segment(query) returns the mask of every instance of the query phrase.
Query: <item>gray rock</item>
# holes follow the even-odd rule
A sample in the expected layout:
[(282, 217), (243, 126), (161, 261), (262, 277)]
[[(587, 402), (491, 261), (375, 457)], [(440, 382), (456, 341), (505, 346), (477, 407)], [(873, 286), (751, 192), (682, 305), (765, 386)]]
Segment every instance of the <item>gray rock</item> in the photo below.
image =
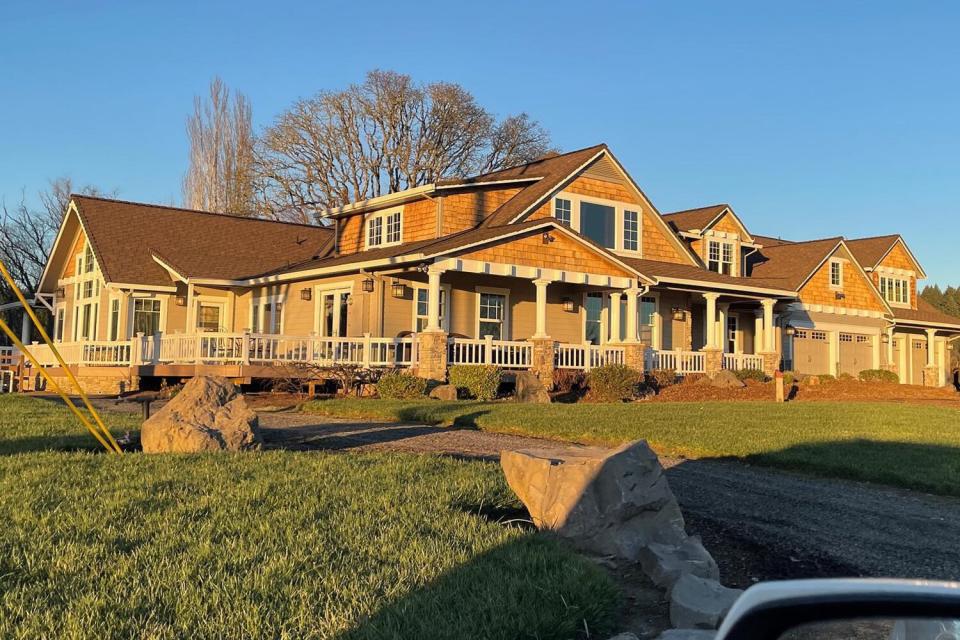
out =
[(700, 629), (671, 629), (663, 632), (656, 640), (713, 640), (716, 636), (716, 631)]
[(737, 589), (730, 589), (722, 586), (717, 581), (698, 577), (691, 574), (683, 574), (675, 584), (670, 594), (670, 620), (674, 627), (681, 629), (716, 629), (720, 624), (742, 591)]
[(515, 401), (523, 403), (550, 403), (551, 399), (549, 393), (536, 374), (531, 371), (521, 371), (516, 374)]
[(457, 387), (447, 384), (449, 385), (439, 385), (430, 391), (429, 396), (431, 398), (444, 401), (454, 401), (458, 399), (458, 392)]
[(538, 528), (553, 530), (583, 550), (628, 561), (638, 561), (641, 550), (653, 543), (680, 547), (687, 538), (682, 515), (658, 459), (643, 440), (612, 450), (588, 447), (511, 451), (502, 452), (501, 462), (508, 484), (524, 503)]
[(628, 632), (624, 632), (611, 637), (609, 640), (639, 640), (638, 636), (632, 633)]
[(745, 383), (738, 379), (732, 371), (725, 369), (723, 369), (708, 378), (710, 384), (715, 387), (724, 388), (742, 388), (746, 386)]
[(719, 580), (719, 569), (713, 558), (703, 546), (698, 536), (690, 536), (678, 545), (652, 543), (640, 550), (639, 559), (644, 573), (658, 586), (670, 590), (683, 574), (688, 573), (705, 579)]
[(223, 377), (199, 376), (190, 380), (177, 395), (142, 425), (141, 444), (145, 453), (184, 453), (208, 451), (239, 451), (259, 448), (262, 443), (257, 415), (248, 406), (234, 384)]

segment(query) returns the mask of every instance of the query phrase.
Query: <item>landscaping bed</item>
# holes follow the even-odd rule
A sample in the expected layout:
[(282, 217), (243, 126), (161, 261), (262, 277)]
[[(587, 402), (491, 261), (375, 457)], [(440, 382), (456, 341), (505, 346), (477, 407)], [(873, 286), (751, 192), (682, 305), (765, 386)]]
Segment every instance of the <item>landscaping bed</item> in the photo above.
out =
[[(349, 455), (271, 451), (265, 453), (149, 456), (132, 452), (119, 457), (96, 452), (96, 444), (61, 405), (33, 398), (0, 396), (0, 600), (0, 636), (96, 638), (414, 637), (567, 638), (612, 632), (619, 599), (610, 577), (551, 537), (503, 522), (521, 509), (495, 464), (416, 455)], [(109, 413), (104, 417), (117, 435), (136, 428), (136, 415)]]
[(314, 401), (303, 406), (304, 411), (328, 415), (476, 428), (487, 431), (610, 446), (645, 438), (662, 456), (691, 458), (728, 458), (827, 476), (869, 481), (950, 495), (960, 495), (960, 409), (897, 403), (869, 402), (677, 402), (595, 403), (528, 405), (506, 401), (486, 402), (351, 400)]

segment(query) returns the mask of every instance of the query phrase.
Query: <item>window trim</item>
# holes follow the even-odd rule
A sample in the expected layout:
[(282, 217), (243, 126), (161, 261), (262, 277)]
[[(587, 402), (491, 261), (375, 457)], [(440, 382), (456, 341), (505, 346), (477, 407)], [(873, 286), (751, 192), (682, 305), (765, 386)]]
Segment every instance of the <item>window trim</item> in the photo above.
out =
[[(722, 238), (708, 236), (703, 238), (706, 243), (705, 259), (704, 262), (707, 270), (723, 275), (727, 275), (734, 277), (738, 277), (738, 261), (735, 256), (738, 252), (738, 244), (736, 241)], [(730, 264), (730, 274), (724, 274), (722, 270), (714, 270), (709, 267), (712, 261), (711, 252), (712, 244), (716, 244), (718, 248), (718, 257), (717, 261), (718, 267), (722, 269), (722, 265), (726, 264)], [(730, 246), (730, 261), (726, 263), (723, 259), (723, 254), (724, 246)]]
[(167, 310), (168, 296), (156, 294), (134, 294), (129, 297), (127, 312), (127, 338), (131, 340), (134, 336), (133, 331), (135, 327), (134, 318), (135, 307), (136, 301), (145, 299), (158, 300), (160, 305), (159, 333), (163, 334), (166, 333), (167, 319)]
[[(912, 297), (911, 276), (900, 276), (884, 274), (879, 274), (878, 284), (877, 289), (881, 296), (888, 304), (902, 308), (912, 308)], [(900, 282), (902, 286), (903, 300), (897, 300), (894, 294), (896, 282)]]
[[(429, 316), (419, 316), (417, 306), (418, 303), (417, 298), (419, 290), (424, 290), (429, 291), (429, 287), (426, 283), (415, 282), (410, 284), (413, 294), (411, 307), (412, 309), (411, 331), (417, 334), (417, 320), (422, 317), (425, 318)], [(441, 288), (444, 293), (444, 299), (447, 309), (445, 314), (441, 313), (441, 326), (442, 330), (449, 333), (452, 286), (448, 284), (441, 283)], [(479, 316), (479, 307), (477, 313)], [(478, 323), (477, 328), (480, 328)]]
[[(404, 207), (400, 206), (373, 212), (364, 217), (363, 233), (365, 250), (394, 246), (399, 245), (403, 243), (404, 224)], [(399, 216), (399, 239), (395, 241), (388, 241), (388, 218), (395, 215)], [(370, 231), (371, 225), (375, 220), (380, 220), (381, 230), (381, 241), (375, 244), (371, 244)]]
[[(557, 198), (571, 201), (571, 213), (570, 228), (581, 234), (581, 203), (584, 202), (613, 208), (615, 217), (614, 242), (615, 246), (611, 248), (603, 248), (616, 254), (624, 254), (632, 256), (641, 256), (643, 252), (643, 240), (644, 220), (646, 211), (643, 204), (633, 203), (582, 195), (564, 191), (554, 194), (551, 200), (551, 216), (556, 220), (556, 202)], [(625, 226), (624, 211), (635, 211), (637, 215), (637, 250), (629, 250), (624, 248), (624, 240)]]
[(193, 331), (200, 332), (199, 319), (200, 321), (200, 306), (216, 306), (220, 308), (220, 327), (224, 329), (226, 333), (232, 332), (232, 327), (227, 325), (227, 312), (228, 300), (222, 297), (205, 295), (194, 296), (194, 303), (195, 307), (193, 311), (194, 323)]
[[(828, 281), (829, 287), (833, 290), (842, 290), (844, 287), (844, 264), (845, 260), (838, 258), (830, 258), (828, 265)], [(835, 265), (838, 267), (839, 283), (834, 285), (833, 278), (833, 269)]]
[[(348, 305), (350, 305), (354, 295), (354, 280), (344, 280), (317, 284), (313, 286), (313, 330), (316, 335), (320, 336), (322, 332), (321, 307), (322, 302), (321, 295), (327, 293), (347, 292), (349, 296)], [(348, 312), (348, 329), (349, 327), (349, 310)]]
[[(248, 318), (252, 332), (253, 325), (254, 313), (258, 314), (259, 326), (258, 334), (267, 335), (283, 335), (287, 313), (287, 303), (285, 294), (274, 294), (270, 295), (254, 296), (251, 301), (250, 312)], [(278, 301), (282, 305), (279, 325), (276, 332), (272, 332), (264, 331), (264, 311), (263, 306), (269, 303), (277, 303)], [(274, 324), (275, 312), (275, 306), (271, 311), (271, 328)]]
[[(116, 341), (120, 340), (121, 319), (123, 312), (121, 296), (112, 293), (108, 296), (107, 317), (107, 340), (112, 341)], [(116, 305), (116, 316), (114, 319), (114, 305)]]
[(507, 341), (511, 340), (511, 321), (510, 290), (508, 289), (482, 286), (476, 286), (475, 293), (474, 315), (475, 319), (474, 326), (474, 335), (481, 340), (485, 338), (480, 333), (480, 329), (481, 317), (480, 319), (481, 294), (492, 294), (504, 296), (504, 317), (501, 321), (503, 328), (501, 332), (501, 340)]

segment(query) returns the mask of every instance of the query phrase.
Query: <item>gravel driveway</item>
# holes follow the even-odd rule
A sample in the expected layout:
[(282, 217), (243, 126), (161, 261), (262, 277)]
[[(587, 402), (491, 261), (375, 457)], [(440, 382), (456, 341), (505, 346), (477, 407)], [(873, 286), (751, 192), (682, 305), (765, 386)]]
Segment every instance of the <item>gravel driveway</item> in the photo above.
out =
[[(700, 535), (717, 558), (726, 584), (744, 587), (759, 580), (823, 576), (885, 576), (960, 580), (960, 558), (956, 543), (960, 530), (960, 500), (848, 481), (821, 479), (732, 462), (662, 459), (668, 478), (688, 521), (688, 529)], [(267, 446), (297, 449), (378, 450), (439, 453), (474, 458), (496, 459), (502, 449), (556, 445), (551, 441), (462, 429), (433, 427), (414, 424), (380, 423), (289, 413), (261, 413), (261, 422)]]

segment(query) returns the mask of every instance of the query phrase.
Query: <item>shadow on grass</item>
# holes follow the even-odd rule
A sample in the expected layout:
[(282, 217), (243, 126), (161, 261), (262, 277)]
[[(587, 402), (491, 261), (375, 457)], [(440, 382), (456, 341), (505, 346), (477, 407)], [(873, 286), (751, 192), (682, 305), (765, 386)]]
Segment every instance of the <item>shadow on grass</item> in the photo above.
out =
[(879, 441), (863, 439), (796, 444), (781, 450), (745, 456), (742, 460), (749, 463), (811, 473), (818, 475), (884, 484), (945, 495), (960, 496), (960, 448), (942, 445), (894, 441)]

